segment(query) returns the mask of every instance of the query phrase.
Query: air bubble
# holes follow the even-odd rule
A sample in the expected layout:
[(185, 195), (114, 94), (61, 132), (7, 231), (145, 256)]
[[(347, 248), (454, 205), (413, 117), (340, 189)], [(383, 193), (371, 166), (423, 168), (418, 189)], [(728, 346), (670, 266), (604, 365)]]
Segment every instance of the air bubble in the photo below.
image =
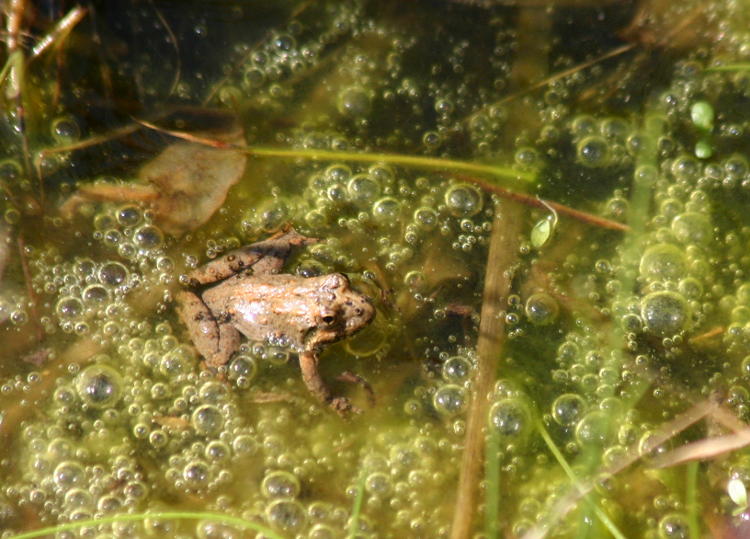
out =
[(276, 470), (268, 473), (263, 479), (261, 485), (261, 492), (267, 498), (294, 498), (298, 496), (301, 488), (298, 478), (293, 474), (289, 472), (281, 470)]
[(196, 432), (201, 435), (215, 435), (220, 432), (224, 425), (224, 419), (222, 414), (218, 407), (210, 404), (206, 404), (199, 407), (194, 411), (191, 417), (191, 423)]
[(557, 302), (553, 297), (546, 293), (538, 293), (530, 296), (527, 300), (525, 307), (525, 314), (528, 320), (533, 324), (539, 326), (549, 325), (556, 320), (559, 310)]
[(456, 217), (470, 217), (479, 213), (482, 209), (483, 203), (481, 193), (474, 186), (464, 183), (452, 186), (445, 192), (445, 203), (450, 213)]
[(343, 89), (339, 94), (337, 107), (340, 114), (355, 118), (365, 117), (369, 113), (371, 105), (370, 97), (367, 91), (363, 88), (359, 86), (351, 86)]
[(123, 383), (121, 375), (112, 367), (102, 364), (95, 364), (87, 367), (76, 376), (75, 385), (78, 394), (83, 403), (90, 407), (99, 409), (113, 406), (118, 402), (121, 396), (123, 388)]
[(99, 279), (101, 283), (109, 286), (116, 287), (126, 282), (128, 275), (128, 270), (124, 265), (118, 262), (108, 262), (103, 265), (99, 271)]
[(137, 225), (142, 220), (142, 214), (140, 209), (134, 205), (126, 205), (117, 209), (115, 216), (118, 223), (122, 226), (128, 227)]
[(686, 269), (686, 261), (684, 253), (676, 246), (671, 244), (661, 243), (650, 247), (645, 251), (641, 258), (639, 268), (640, 276), (646, 279), (660, 281), (667, 280), (675, 280), (684, 276)]
[(85, 481), (85, 473), (83, 468), (77, 461), (63, 461), (55, 469), (53, 473), (53, 480), (58, 487), (64, 489), (68, 489), (72, 487), (79, 487), (83, 485)]
[(684, 244), (693, 244), (704, 245), (709, 243), (712, 239), (712, 229), (711, 224), (707, 216), (696, 212), (687, 212), (676, 216), (671, 223), (671, 229), (677, 239)]
[(138, 248), (147, 250), (154, 249), (161, 246), (163, 241), (163, 235), (160, 229), (152, 225), (148, 224), (138, 228), (133, 235), (133, 241)]
[(272, 502), (267, 506), (265, 513), (268, 523), (273, 527), (279, 530), (292, 533), (298, 531), (305, 525), (306, 519), (306, 514), (302, 505), (294, 500), (280, 499)]
[(436, 228), (438, 223), (438, 216), (436, 211), (429, 207), (420, 207), (415, 210), (413, 216), (413, 221), (418, 228), (425, 231), (430, 231)]
[(577, 146), (577, 160), (583, 165), (590, 168), (596, 168), (606, 166), (609, 162), (610, 158), (609, 149), (607, 142), (603, 137), (594, 135), (587, 137), (580, 141)]
[(552, 416), (556, 422), (562, 426), (571, 426), (578, 422), (586, 407), (585, 402), (582, 397), (576, 394), (568, 393), (559, 396), (552, 404)]
[(103, 286), (99, 284), (92, 284), (84, 289), (82, 296), (84, 302), (88, 305), (104, 305), (109, 299), (109, 291)]
[(183, 469), (182, 476), (189, 487), (198, 489), (205, 487), (208, 483), (210, 476), (209, 468), (208, 464), (201, 460), (196, 459), (186, 464)]
[(69, 144), (79, 139), (81, 135), (80, 128), (75, 119), (71, 116), (63, 116), (53, 120), (51, 124), (51, 133), (54, 140), (61, 144)]
[(373, 179), (369, 174), (358, 174), (351, 179), (347, 186), (349, 197), (353, 202), (369, 203), (375, 200), (381, 193), (381, 188), (378, 182)]
[(56, 312), (61, 319), (71, 320), (77, 318), (83, 314), (83, 304), (78, 298), (72, 297), (64, 297), (58, 301), (56, 308)]
[(531, 419), (530, 414), (526, 406), (514, 399), (502, 399), (492, 405), (489, 414), (490, 426), (495, 429), (498, 435), (507, 438), (517, 438), (524, 435), (531, 428)]
[(454, 356), (449, 358), (443, 363), (442, 370), (443, 379), (449, 382), (456, 383), (460, 383), (468, 379), (472, 369), (471, 362), (466, 357), (460, 356)]
[(450, 384), (446, 384), (439, 388), (435, 393), (433, 397), (433, 405), (437, 412), (446, 416), (451, 416), (462, 412), (466, 405), (466, 397), (464, 389), (458, 385)]
[(395, 226), (400, 222), (401, 204), (398, 200), (392, 197), (385, 197), (377, 201), (373, 206), (372, 210), (373, 218), (379, 223), (384, 225)]

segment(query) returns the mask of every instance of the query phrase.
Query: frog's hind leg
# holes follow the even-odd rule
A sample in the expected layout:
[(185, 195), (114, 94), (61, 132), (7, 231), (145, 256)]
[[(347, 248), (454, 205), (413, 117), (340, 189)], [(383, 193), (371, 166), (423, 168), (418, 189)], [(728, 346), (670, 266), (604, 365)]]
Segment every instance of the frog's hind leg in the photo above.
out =
[(206, 364), (210, 367), (216, 367), (226, 364), (229, 360), (234, 350), (238, 347), (240, 338), (239, 333), (228, 323), (217, 320), (209, 309), (198, 295), (190, 291), (183, 291), (178, 294), (178, 314), (187, 327), (190, 337), (196, 349), (206, 360)]
[(303, 236), (292, 229), (288, 228), (267, 239), (232, 251), (218, 258), (191, 272), (190, 277), (195, 286), (211, 284), (225, 279), (233, 275), (250, 270), (255, 275), (266, 275), (279, 273), (291, 252), (292, 248), (308, 245), (316, 242), (316, 239)]

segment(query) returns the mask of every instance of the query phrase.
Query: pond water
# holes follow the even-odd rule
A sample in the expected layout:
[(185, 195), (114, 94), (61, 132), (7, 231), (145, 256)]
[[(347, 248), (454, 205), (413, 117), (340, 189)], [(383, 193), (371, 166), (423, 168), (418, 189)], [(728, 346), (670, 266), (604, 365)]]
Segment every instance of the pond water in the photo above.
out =
[[(746, 151), (750, 138), (750, 14), (740, 2), (450, 1), (111, 2), (83, 4), (14, 0), (3, 6), (6, 49), (0, 127), (0, 438), (0, 537), (15, 537), (55, 525), (57, 537), (452, 537), (659, 537), (743, 536), (750, 516), (745, 490), (750, 474), (746, 424), (750, 417), (750, 171)], [(224, 327), (239, 317), (226, 305), (179, 317), (188, 290), (200, 297), (214, 279), (198, 282), (195, 269), (236, 249), (290, 230), (309, 237), (282, 261), (295, 286), (311, 278), (342, 272), (375, 311), (374, 320), (350, 323), (333, 292), (281, 287), (264, 303), (252, 303), (269, 279), (243, 270), (235, 280), (253, 285), (222, 294), (271, 328), (260, 342), (235, 337)], [(202, 357), (190, 337), (214, 332), (201, 352), (217, 347), (228, 361)], [(344, 396), (357, 409), (338, 414), (329, 403)]]

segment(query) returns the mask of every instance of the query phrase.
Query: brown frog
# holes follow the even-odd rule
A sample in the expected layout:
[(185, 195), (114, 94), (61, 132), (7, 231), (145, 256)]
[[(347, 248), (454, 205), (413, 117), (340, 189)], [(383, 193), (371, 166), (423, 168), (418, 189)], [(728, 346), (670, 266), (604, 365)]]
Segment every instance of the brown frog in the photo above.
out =
[(191, 272), (189, 288), (178, 295), (180, 317), (186, 325), (195, 347), (205, 357), (208, 367), (224, 365), (239, 347), (241, 334), (254, 341), (265, 341), (275, 345), (289, 347), (297, 352), (304, 382), (312, 394), (341, 414), (354, 409), (347, 398), (333, 396), (318, 372), (319, 352), (323, 346), (354, 334), (372, 321), (375, 311), (368, 298), (351, 289), (348, 277), (339, 273), (307, 278), (279, 273), (293, 247), (307, 245), (316, 241), (288, 228), (263, 241), (235, 250)]

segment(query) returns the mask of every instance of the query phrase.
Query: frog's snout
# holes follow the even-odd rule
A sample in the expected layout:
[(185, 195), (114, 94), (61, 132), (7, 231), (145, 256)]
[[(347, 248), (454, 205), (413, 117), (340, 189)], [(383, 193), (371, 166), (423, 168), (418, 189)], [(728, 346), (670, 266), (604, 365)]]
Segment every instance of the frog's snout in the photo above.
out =
[(346, 318), (346, 331), (348, 335), (356, 332), (369, 324), (374, 318), (376, 310), (368, 297), (363, 295), (359, 295), (349, 308), (349, 312)]

